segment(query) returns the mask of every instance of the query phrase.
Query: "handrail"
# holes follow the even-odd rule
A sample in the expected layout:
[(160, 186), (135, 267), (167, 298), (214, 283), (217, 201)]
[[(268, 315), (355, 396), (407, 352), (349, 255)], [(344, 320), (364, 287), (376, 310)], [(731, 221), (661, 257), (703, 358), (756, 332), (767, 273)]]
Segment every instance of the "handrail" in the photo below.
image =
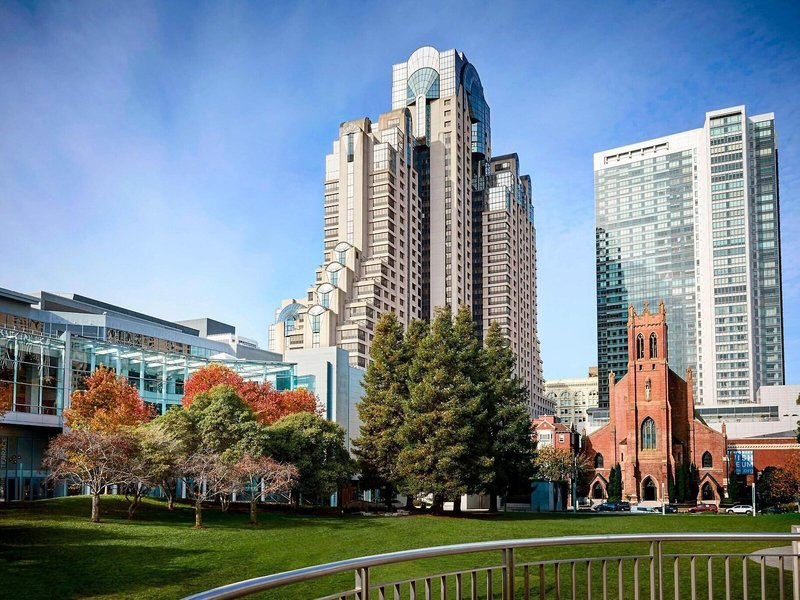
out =
[(457, 544), (399, 551), (348, 559), (244, 580), (188, 596), (183, 600), (227, 600), (296, 583), (303, 582), (334, 574), (401, 562), (462, 554), (526, 548), (618, 543), (685, 542), (740, 542), (755, 541), (800, 542), (800, 533), (764, 533), (745, 532), (741, 533), (662, 533), (614, 534), (515, 539)]

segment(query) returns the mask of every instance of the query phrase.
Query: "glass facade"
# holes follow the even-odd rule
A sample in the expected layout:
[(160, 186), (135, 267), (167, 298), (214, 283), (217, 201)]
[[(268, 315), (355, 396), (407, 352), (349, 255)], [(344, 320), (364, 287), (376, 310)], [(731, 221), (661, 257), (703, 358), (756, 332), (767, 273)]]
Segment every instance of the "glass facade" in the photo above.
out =
[(750, 182), (753, 198), (752, 218), (755, 241), (753, 252), (756, 257), (755, 268), (753, 272), (756, 303), (755, 309), (756, 363), (756, 373), (759, 385), (782, 385), (786, 381), (784, 372), (781, 272), (777, 145), (773, 118), (755, 119), (750, 131), (753, 157), (751, 169)]
[(595, 172), (596, 208), (596, 268), (597, 290), (599, 391), (601, 406), (608, 406), (608, 373), (613, 370), (618, 381), (627, 371), (628, 360), (627, 337), (628, 304), (642, 307), (645, 302), (656, 302), (663, 299), (669, 316), (670, 338), (670, 366), (675, 371), (682, 374), (688, 366), (696, 364), (696, 315), (694, 225), (695, 154), (693, 150), (684, 150), (606, 168)]
[(184, 392), (185, 381), (196, 370), (212, 362), (228, 366), (248, 381), (269, 382), (278, 390), (293, 389), (300, 385), (314, 389), (313, 377), (298, 380), (292, 363), (252, 361), (235, 359), (217, 360), (179, 353), (162, 352), (74, 336), (52, 337), (42, 333), (0, 328), (0, 398), (9, 409), (4, 424), (0, 424), (0, 501), (37, 499), (52, 496), (56, 491), (47, 481), (47, 473), (39, 468), (49, 439), (61, 431), (65, 400), (71, 391), (83, 389), (85, 378), (102, 364), (125, 376), (138, 391), (141, 397), (161, 414), (170, 406), (179, 404)]
[(759, 387), (784, 384), (783, 336), (777, 144), (773, 114), (747, 117), (744, 105), (707, 113), (705, 127), (595, 155), (598, 351), (601, 403), (607, 406), (609, 370), (619, 378), (626, 372), (627, 342), (625, 328), (627, 304), (642, 307), (645, 301), (665, 300), (670, 330), (670, 367), (681, 376), (687, 367), (695, 367), (695, 402), (706, 405), (754, 403)]

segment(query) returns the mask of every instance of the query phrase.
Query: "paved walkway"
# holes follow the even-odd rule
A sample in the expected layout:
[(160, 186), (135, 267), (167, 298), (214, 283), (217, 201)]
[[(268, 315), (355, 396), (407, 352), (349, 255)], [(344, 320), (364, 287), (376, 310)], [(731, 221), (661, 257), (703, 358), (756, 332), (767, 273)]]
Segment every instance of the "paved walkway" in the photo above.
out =
[(792, 554), (792, 546), (786, 546), (784, 547), (778, 547), (768, 548), (751, 553), (750, 559), (760, 563), (761, 555), (765, 555), (765, 561), (767, 566), (778, 568), (779, 566), (779, 557), (782, 555), (786, 557), (784, 560), (784, 568), (788, 570), (791, 568), (791, 559), (789, 558)]

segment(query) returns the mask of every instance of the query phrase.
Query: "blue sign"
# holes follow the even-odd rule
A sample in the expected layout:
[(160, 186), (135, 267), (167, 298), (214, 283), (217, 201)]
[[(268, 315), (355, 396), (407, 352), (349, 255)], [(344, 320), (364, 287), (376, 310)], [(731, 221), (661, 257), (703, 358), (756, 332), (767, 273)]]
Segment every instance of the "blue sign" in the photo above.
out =
[(735, 471), (737, 475), (749, 475), (753, 474), (753, 450), (744, 450), (742, 451), (734, 451)]

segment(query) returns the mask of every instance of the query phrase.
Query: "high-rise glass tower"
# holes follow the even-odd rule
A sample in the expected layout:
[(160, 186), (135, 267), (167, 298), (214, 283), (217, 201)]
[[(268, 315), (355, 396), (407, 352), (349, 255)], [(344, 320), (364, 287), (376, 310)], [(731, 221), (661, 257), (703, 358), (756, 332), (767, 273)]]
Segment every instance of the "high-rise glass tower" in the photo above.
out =
[(535, 230), (530, 178), (519, 173), (519, 159), (514, 153), (492, 159), (490, 113), (476, 69), (461, 52), (424, 47), (415, 51), (408, 60), (392, 67), (392, 110), (374, 123), (365, 118), (344, 123), (326, 161), (325, 198), (325, 259), (305, 297), (285, 300), (270, 331), (271, 349), (281, 352), (307, 347), (336, 345), (349, 350), (352, 365), (367, 366), (375, 322), (384, 311), (394, 311), (404, 325), (414, 318), (430, 319), (436, 307), (470, 305), (482, 336), (493, 321), (498, 323), (517, 356), (517, 372), (530, 388), (530, 412), (535, 415), (554, 410), (544, 397), (541, 360), (537, 330)]
[(702, 128), (594, 154), (596, 217), (596, 260), (600, 404), (608, 403), (607, 374), (613, 370), (619, 379), (627, 370), (627, 305), (664, 300), (670, 319), (670, 367), (677, 372), (694, 367), (697, 403), (710, 404), (753, 402), (759, 386), (784, 384), (777, 147), (773, 114), (748, 117), (743, 106), (709, 112)]

